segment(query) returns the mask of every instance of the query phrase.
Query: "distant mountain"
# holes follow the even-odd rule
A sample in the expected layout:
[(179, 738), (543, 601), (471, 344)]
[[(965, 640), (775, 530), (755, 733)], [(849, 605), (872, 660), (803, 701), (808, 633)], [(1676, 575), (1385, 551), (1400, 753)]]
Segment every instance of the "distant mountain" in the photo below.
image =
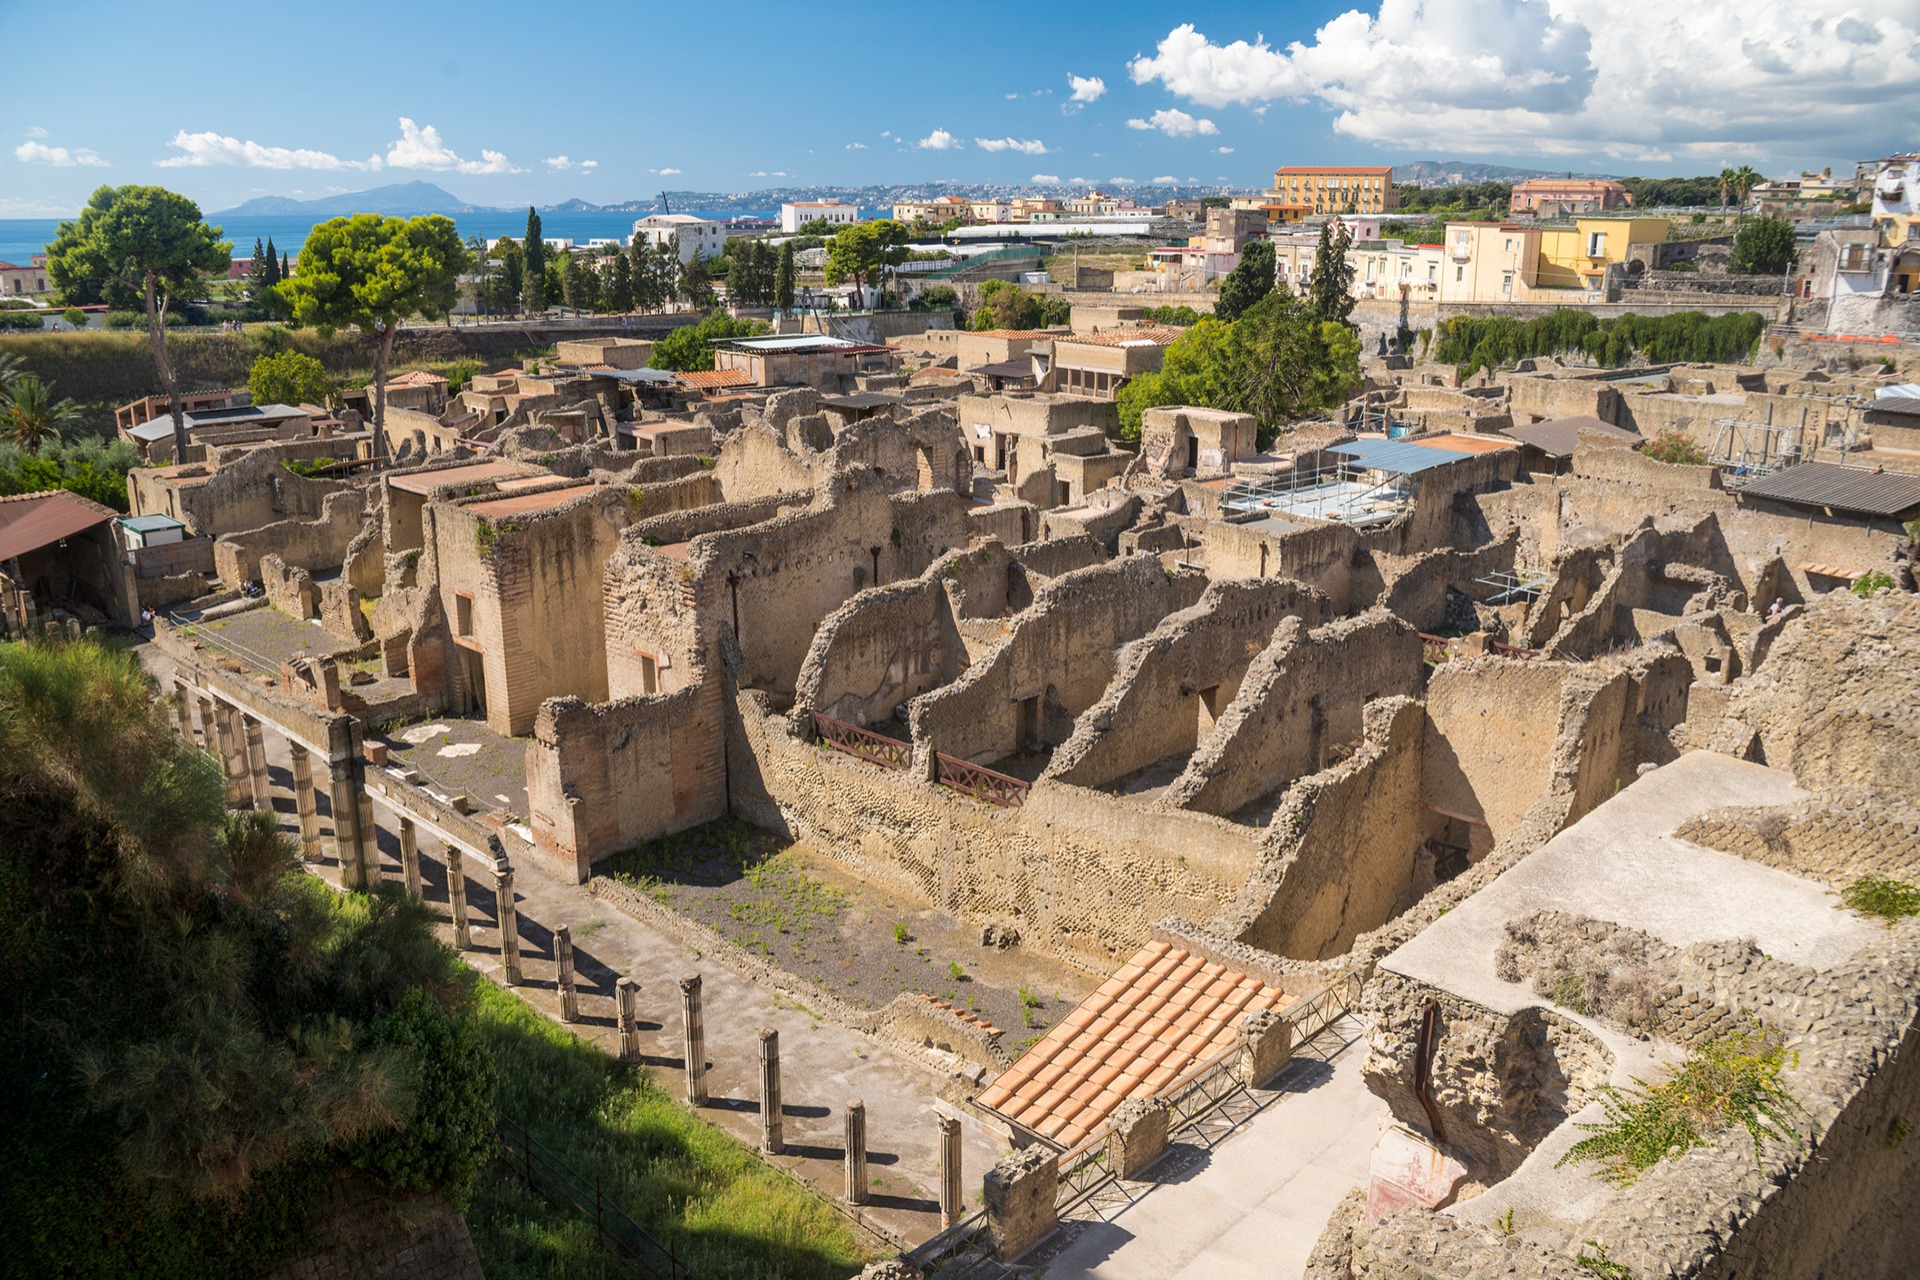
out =
[(304, 200), (281, 197), (260, 197), (210, 216), (309, 216), (319, 219), (363, 213), (408, 217), (436, 214), (446, 215), (506, 211), (464, 201), (430, 182), (414, 181), (367, 190)]
[[(1447, 186), (1494, 181), (1516, 182), (1531, 178), (1568, 176), (1568, 170), (1541, 170), (1454, 160), (1422, 160), (1393, 165), (1395, 181), (1424, 186)], [(1611, 178), (1616, 175), (1580, 173), (1570, 176), (1581, 178)]]

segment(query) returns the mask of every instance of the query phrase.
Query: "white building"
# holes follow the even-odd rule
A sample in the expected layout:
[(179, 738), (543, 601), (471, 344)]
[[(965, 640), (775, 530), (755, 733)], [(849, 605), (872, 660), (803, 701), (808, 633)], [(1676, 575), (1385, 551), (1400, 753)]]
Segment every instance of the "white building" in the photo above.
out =
[(781, 206), (779, 221), (781, 231), (789, 235), (797, 233), (800, 227), (806, 223), (823, 220), (833, 226), (851, 225), (859, 220), (858, 207), (833, 201), (789, 203)]
[(685, 214), (656, 214), (638, 220), (632, 225), (635, 240), (644, 238), (656, 248), (677, 241), (680, 262), (690, 262), (696, 254), (709, 260), (719, 254), (728, 237), (728, 229), (725, 223)]

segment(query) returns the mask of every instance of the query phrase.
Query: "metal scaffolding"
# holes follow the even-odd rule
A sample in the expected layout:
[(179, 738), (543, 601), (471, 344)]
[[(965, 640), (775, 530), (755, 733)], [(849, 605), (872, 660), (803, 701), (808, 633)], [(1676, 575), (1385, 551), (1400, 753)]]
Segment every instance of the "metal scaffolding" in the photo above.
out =
[(1492, 605), (1501, 605), (1523, 600), (1530, 603), (1537, 598), (1548, 582), (1547, 575), (1537, 573), (1524, 575), (1505, 572), (1496, 572), (1473, 580), (1476, 584), (1489, 588), (1492, 594), (1481, 603)]

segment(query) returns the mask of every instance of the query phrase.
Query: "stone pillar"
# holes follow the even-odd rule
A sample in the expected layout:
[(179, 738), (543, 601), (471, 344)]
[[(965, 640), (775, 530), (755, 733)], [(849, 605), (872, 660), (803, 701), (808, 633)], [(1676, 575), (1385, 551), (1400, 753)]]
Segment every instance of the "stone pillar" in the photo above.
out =
[(398, 821), (398, 832), (404, 885), (408, 897), (414, 901), (422, 901), (423, 895), (416, 825), (411, 818), (401, 816)]
[(242, 715), (243, 742), (250, 793), (254, 807), (263, 811), (271, 811), (270, 779), (265, 752), (263, 727), (258, 719), (249, 715)]
[(1290, 1061), (1293, 1045), (1293, 1024), (1284, 1014), (1270, 1010), (1254, 1010), (1245, 1015), (1240, 1026), (1238, 1036), (1241, 1053), (1242, 1082), (1250, 1086), (1258, 1086), (1272, 1079)]
[(330, 802), (336, 858), (338, 862), (341, 886), (350, 890), (367, 888), (366, 867), (362, 852), (362, 840), (359, 828), (359, 799), (354, 772), (350, 761), (335, 761), (331, 763)]
[[(570, 926), (563, 923), (554, 930), (554, 938), (557, 970), (556, 985), (562, 1003), (562, 1020), (568, 1024), (579, 1021), (578, 1000)], [(623, 1057), (626, 1051), (625, 1040), (625, 1029), (623, 1025)]]
[(847, 1105), (845, 1115), (846, 1202), (855, 1206), (866, 1204), (869, 1196), (866, 1143), (866, 1118), (863, 1100), (852, 1100)]
[(704, 1037), (701, 1001), (701, 976), (697, 974), (681, 978), (680, 985), (683, 995), (684, 1058), (686, 1077), (686, 1097), (689, 1105), (700, 1106), (707, 1102), (707, 1093), (705, 1080)]
[(759, 1032), (761, 1077), (761, 1151), (769, 1155), (780, 1154), (784, 1149), (778, 1034), (776, 1029), (764, 1028)]
[(495, 883), (496, 907), (501, 957), (506, 986), (517, 986), (522, 981), (516, 908), (513, 887), (513, 873), (506, 857), (500, 857), (494, 861), (492, 868)]
[(964, 1215), (964, 1195), (962, 1181), (962, 1163), (961, 1124), (957, 1117), (943, 1116), (939, 1118), (940, 1140), (940, 1202), (943, 1228), (955, 1225)]
[(1051, 1235), (1058, 1227), (1057, 1209), (1059, 1152), (1038, 1144), (1002, 1157), (984, 1177), (983, 1193), (987, 1226), (996, 1259), (1004, 1263), (1015, 1259)]
[(220, 752), (216, 719), (216, 704), (212, 699), (199, 693), (195, 698), (201, 732), (200, 747), (209, 754), (218, 757)]
[(320, 854), (318, 815), (310, 752), (298, 743), (290, 743), (291, 768), (299, 827), (302, 858), (308, 861), (317, 860)]
[(239, 722), (239, 713), (226, 703), (215, 699), (215, 722), (225, 782), (225, 802), (230, 806), (238, 807), (250, 804), (252, 800), (252, 789), (247, 777), (245, 745)]
[(620, 1055), (623, 1061), (636, 1061), (640, 1058), (639, 1037), (637, 1023), (637, 1001), (638, 983), (630, 977), (622, 976), (616, 983), (617, 1012), (620, 1037)]
[(191, 687), (185, 680), (175, 679), (175, 694), (177, 701), (176, 711), (178, 724), (183, 737), (190, 746), (196, 743), (191, 702)]
[(357, 816), (358, 822), (356, 838), (360, 855), (364, 888), (371, 890), (384, 879), (384, 870), (380, 857), (371, 795), (364, 788), (364, 772), (356, 766)]
[(1135, 1097), (1124, 1102), (1115, 1110), (1107, 1142), (1110, 1168), (1117, 1179), (1136, 1180), (1145, 1169), (1165, 1154), (1170, 1142), (1170, 1114), (1167, 1102), (1161, 1098)]
[(470, 945), (470, 932), (463, 853), (458, 846), (449, 844), (447, 848), (447, 876), (455, 950), (466, 950)]

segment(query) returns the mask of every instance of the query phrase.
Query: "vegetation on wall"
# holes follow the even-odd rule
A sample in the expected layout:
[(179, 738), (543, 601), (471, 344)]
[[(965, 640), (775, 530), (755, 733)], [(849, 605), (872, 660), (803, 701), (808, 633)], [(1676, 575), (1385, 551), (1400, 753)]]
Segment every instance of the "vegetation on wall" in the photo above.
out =
[(1583, 354), (1601, 367), (1618, 367), (1638, 356), (1654, 363), (1687, 362), (1735, 362), (1749, 359), (1768, 324), (1765, 317), (1752, 311), (1710, 317), (1697, 311), (1655, 316), (1629, 314), (1602, 320), (1583, 310), (1560, 308), (1547, 315), (1525, 320), (1508, 317), (1456, 317), (1438, 322), (1430, 356), (1438, 362), (1458, 365), (1463, 379), (1481, 369), (1506, 368), (1521, 359), (1571, 353)]
[(9, 1269), (31, 1276), (254, 1277), (299, 1241), (320, 1187), (337, 1172), (360, 1168), (402, 1190), (433, 1190), (460, 1204), (493, 1143), (492, 1076), (471, 1018), (471, 974), (431, 935), (429, 911), (392, 886), (375, 895), (339, 895), (309, 875), (272, 814), (228, 812), (217, 762), (175, 736), (169, 707), (129, 652), (90, 640), (0, 644), (0, 1111), (0, 1228), (8, 1241)]
[(1739, 273), (1778, 275), (1787, 271), (1796, 257), (1796, 238), (1793, 225), (1783, 218), (1768, 216), (1744, 221), (1735, 236), (1731, 264), (1732, 270)]
[(1012, 282), (994, 279), (983, 282), (976, 291), (977, 304), (971, 316), (970, 327), (973, 331), (1008, 330), (1032, 330), (1068, 324), (1071, 317), (1071, 304), (1063, 295), (1056, 293), (1030, 293)]
[(1673, 465), (1705, 465), (1709, 459), (1703, 450), (1684, 432), (1670, 431), (1661, 434), (1641, 447), (1641, 453), (1656, 461)]
[(654, 344), (650, 367), (680, 372), (710, 370), (714, 369), (713, 348), (716, 343), (735, 338), (768, 334), (771, 327), (759, 321), (734, 319), (723, 309), (715, 308), (697, 325), (678, 328)]

